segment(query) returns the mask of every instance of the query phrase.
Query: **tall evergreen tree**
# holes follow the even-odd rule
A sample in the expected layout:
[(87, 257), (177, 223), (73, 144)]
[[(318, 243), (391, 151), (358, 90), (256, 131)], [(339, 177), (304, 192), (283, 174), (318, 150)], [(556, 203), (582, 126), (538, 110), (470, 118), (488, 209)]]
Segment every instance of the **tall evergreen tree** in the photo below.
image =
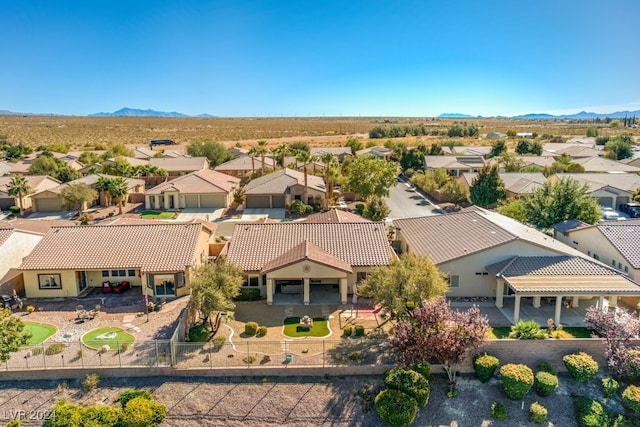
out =
[(502, 179), (500, 178), (497, 165), (485, 165), (479, 172), (472, 182), (472, 185), (470, 189), (470, 199), (473, 204), (481, 206), (488, 206), (493, 205), (505, 197), (506, 193), (505, 185)]

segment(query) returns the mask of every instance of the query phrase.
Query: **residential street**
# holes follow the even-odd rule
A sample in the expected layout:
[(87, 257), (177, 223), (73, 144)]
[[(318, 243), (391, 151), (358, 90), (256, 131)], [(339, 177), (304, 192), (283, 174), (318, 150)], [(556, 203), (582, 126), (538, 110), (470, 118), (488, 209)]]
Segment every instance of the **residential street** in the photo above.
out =
[(398, 177), (398, 184), (390, 189), (390, 193), (386, 201), (391, 211), (387, 220), (402, 218), (407, 218), (434, 215), (439, 213), (436, 207), (417, 190), (402, 178)]

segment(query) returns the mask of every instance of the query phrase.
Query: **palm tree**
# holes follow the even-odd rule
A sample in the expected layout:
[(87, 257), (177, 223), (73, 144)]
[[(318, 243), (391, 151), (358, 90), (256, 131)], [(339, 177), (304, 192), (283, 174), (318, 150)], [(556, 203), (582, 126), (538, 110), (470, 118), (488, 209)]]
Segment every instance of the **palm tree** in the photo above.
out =
[(325, 202), (325, 208), (328, 207), (329, 202), (333, 196), (333, 190), (335, 179), (337, 176), (336, 163), (333, 154), (328, 152), (323, 154), (321, 160), (324, 164), (324, 175), (326, 187)]
[(304, 203), (308, 203), (308, 177), (307, 164), (313, 161), (314, 157), (308, 152), (303, 150), (299, 150), (296, 154), (296, 162), (300, 161), (303, 163), (304, 179)]
[(256, 151), (261, 157), (261, 175), (264, 175), (265, 161), (265, 156), (268, 152), (268, 150), (266, 146), (267, 142), (266, 140), (261, 140), (259, 141), (258, 142), (258, 146), (256, 147)]
[(251, 157), (252, 167), (252, 172), (251, 176), (252, 178), (255, 172), (255, 156), (259, 155), (257, 147), (251, 147), (248, 152), (247, 154)]
[(10, 181), (7, 186), (7, 192), (9, 196), (18, 196), (18, 202), (20, 209), (20, 215), (22, 216), (24, 212), (23, 203), (23, 197), (31, 191), (31, 189), (25, 177), (20, 175), (15, 175), (17, 176), (12, 177)]
[(99, 199), (102, 206), (103, 197), (106, 206), (110, 205), (110, 199), (109, 201), (110, 196), (108, 192), (110, 183), (110, 178), (105, 177), (101, 175), (96, 182), (94, 186), (95, 190), (99, 193)]
[(123, 201), (126, 200), (126, 196), (129, 188), (128, 183), (125, 178), (121, 177), (115, 177), (111, 179), (110, 178), (108, 192), (116, 201), (118, 205), (119, 209), (119, 214), (122, 215), (122, 209)]
[(279, 157), (280, 161), (280, 165), (284, 168), (285, 164), (284, 165), (286, 155), (290, 152), (289, 147), (285, 144), (284, 143), (279, 145), (271, 150), (273, 154)]

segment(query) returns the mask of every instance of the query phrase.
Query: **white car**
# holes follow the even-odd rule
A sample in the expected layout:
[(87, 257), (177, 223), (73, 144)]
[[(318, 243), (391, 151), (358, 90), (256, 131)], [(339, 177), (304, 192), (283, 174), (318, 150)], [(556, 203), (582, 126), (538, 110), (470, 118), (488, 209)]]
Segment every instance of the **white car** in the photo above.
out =
[(602, 210), (602, 216), (604, 220), (618, 220), (620, 216), (619, 215), (615, 210), (610, 207), (603, 207)]

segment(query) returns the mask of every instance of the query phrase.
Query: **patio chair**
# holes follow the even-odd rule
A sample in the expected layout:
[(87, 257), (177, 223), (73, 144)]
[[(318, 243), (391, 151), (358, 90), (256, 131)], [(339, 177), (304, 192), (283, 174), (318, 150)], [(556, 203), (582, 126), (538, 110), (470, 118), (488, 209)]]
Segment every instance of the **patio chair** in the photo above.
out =
[(104, 281), (102, 284), (102, 292), (105, 293), (111, 293), (112, 291), (112, 289), (111, 282), (107, 281)]
[(287, 354), (286, 353), (285, 358), (283, 363), (288, 364), (292, 362), (293, 355), (291, 354)]

